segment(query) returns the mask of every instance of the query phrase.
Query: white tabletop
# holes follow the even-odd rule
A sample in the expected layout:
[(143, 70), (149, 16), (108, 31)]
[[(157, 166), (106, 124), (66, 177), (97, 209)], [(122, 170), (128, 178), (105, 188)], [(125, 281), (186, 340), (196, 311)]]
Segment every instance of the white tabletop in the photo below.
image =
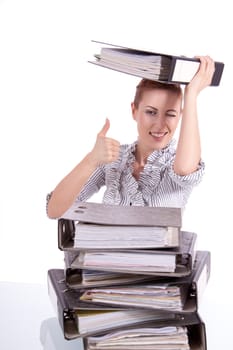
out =
[[(70, 341), (65, 340), (54, 310), (48, 296), (46, 285), (8, 282), (0, 282), (0, 349), (3, 350), (43, 350), (83, 350), (82, 340), (78, 339)], [(209, 286), (204, 294), (199, 312), (206, 326), (207, 338), (207, 346), (208, 350), (233, 349), (232, 324), (232, 313), (233, 315), (232, 299), (228, 305), (226, 299), (213, 295), (213, 291)]]
[(65, 340), (54, 310), (47, 293), (47, 286), (38, 284), (29, 284), (5, 282), (0, 282), (0, 349), (3, 350), (74, 350), (83, 350), (82, 341), (78, 339), (70, 341)]

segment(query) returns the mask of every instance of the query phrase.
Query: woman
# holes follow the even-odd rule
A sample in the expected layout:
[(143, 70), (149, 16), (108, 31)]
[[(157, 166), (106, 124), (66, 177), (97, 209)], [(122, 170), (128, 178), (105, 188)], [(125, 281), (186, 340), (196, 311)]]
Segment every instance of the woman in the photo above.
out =
[[(134, 205), (149, 206), (184, 207), (194, 186), (200, 182), (203, 174), (204, 164), (201, 160), (201, 149), (197, 111), (197, 98), (201, 90), (210, 85), (214, 71), (214, 61), (208, 56), (201, 56), (199, 70), (189, 84), (185, 86), (183, 97), (180, 85), (160, 83), (142, 79), (137, 88), (134, 101), (131, 105), (132, 115), (137, 124), (138, 138), (136, 142), (131, 145), (122, 145), (117, 141), (106, 136), (110, 125), (108, 118), (103, 127), (97, 135), (96, 142), (92, 150), (85, 157), (57, 186), (47, 199), (47, 213), (50, 218), (57, 218), (63, 215), (75, 201), (84, 201), (89, 198), (103, 186), (107, 186), (103, 199), (104, 203), (120, 205)], [(181, 118), (179, 139), (175, 150), (173, 136)]]

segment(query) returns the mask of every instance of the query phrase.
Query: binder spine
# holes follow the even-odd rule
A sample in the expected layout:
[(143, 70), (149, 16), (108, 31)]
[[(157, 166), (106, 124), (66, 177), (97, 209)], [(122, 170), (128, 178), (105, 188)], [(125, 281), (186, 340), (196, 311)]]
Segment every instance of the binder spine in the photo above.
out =
[[(175, 80), (174, 75), (177, 62), (179, 62), (186, 61), (188, 64), (193, 62), (197, 63), (201, 62), (199, 60), (194, 58), (190, 58), (183, 56), (177, 57), (179, 56), (171, 56), (171, 60), (170, 71), (167, 78), (168, 82), (187, 85), (192, 79), (188, 78), (186, 79), (188, 80), (176, 79)], [(213, 86), (219, 86), (222, 76), (224, 68), (224, 63), (220, 62), (215, 62), (215, 71), (210, 85)], [(193, 77), (195, 74), (196, 68), (194, 69), (193, 67)], [(198, 71), (198, 66), (197, 69)]]
[(78, 326), (76, 318), (73, 310), (63, 310), (63, 325), (64, 335), (65, 339), (70, 340), (72, 340), (78, 338), (79, 336)]
[[(186, 326), (188, 330), (188, 336), (189, 340), (190, 350), (207, 350), (206, 334), (206, 330), (205, 325), (201, 319), (198, 313), (193, 313), (185, 315), (174, 315), (174, 318), (161, 321), (155, 322), (146, 323), (138, 325), (128, 326), (123, 329), (129, 329), (149, 327), (151, 328), (155, 327), (172, 326)], [(84, 350), (88, 350), (88, 334), (83, 340)], [(107, 331), (103, 331), (101, 335), (107, 334)]]
[(82, 284), (82, 278), (81, 273), (82, 273), (80, 269), (76, 269), (68, 268), (67, 270), (66, 268), (65, 275), (66, 283), (69, 288), (72, 289), (84, 288), (84, 286)]
[(75, 226), (73, 221), (72, 220), (64, 219), (59, 219), (58, 222), (58, 248), (63, 251), (63, 250), (68, 249), (68, 248), (73, 246), (73, 242), (75, 231)]
[(206, 328), (204, 323), (200, 320), (199, 323), (197, 323), (191, 326), (188, 326), (188, 332), (190, 349), (192, 350), (196, 349), (203, 350), (207, 350), (207, 349)]
[(70, 309), (68, 303), (66, 303), (66, 299), (63, 294), (66, 292), (67, 288), (64, 279), (58, 278), (55, 270), (48, 270), (48, 293), (55, 310), (56, 314), (57, 314), (59, 323), (63, 331), (65, 339), (69, 340), (74, 339), (78, 337), (78, 328), (74, 313), (74, 310)]
[(221, 83), (220, 82), (222, 75), (224, 67), (224, 64), (221, 62), (215, 62), (215, 71), (212, 79), (211, 86), (217, 86)]

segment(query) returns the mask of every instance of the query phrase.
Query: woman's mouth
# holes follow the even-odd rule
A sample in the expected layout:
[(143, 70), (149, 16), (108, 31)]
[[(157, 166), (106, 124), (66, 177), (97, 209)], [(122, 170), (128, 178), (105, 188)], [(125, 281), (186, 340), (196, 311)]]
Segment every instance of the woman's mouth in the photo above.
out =
[(149, 133), (153, 138), (158, 139), (158, 140), (163, 138), (164, 136), (168, 134), (168, 132), (152, 132), (150, 131)]

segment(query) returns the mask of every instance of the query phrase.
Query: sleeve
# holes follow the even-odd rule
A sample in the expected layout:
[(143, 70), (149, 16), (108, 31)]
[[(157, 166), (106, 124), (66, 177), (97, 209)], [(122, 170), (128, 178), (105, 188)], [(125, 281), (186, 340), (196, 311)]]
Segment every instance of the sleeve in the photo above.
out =
[(178, 185), (182, 187), (190, 186), (192, 187), (198, 185), (201, 181), (203, 177), (205, 168), (205, 163), (201, 160), (199, 163), (197, 170), (187, 175), (179, 175), (174, 172), (173, 165), (174, 161), (172, 161), (169, 167), (168, 172), (170, 178)]
[(46, 214), (48, 217), (48, 204), (53, 192), (52, 190), (51, 192), (46, 195)]
[(91, 176), (76, 199), (75, 202), (85, 201), (89, 199), (91, 196), (99, 191), (101, 187), (105, 185), (105, 173), (104, 168), (103, 166), (99, 166)]
[[(105, 184), (105, 174), (103, 166), (96, 169), (96, 170), (91, 176), (77, 198), (76, 198), (75, 202), (84, 201), (91, 197), (94, 193), (98, 192), (101, 187)], [(52, 190), (51, 192), (47, 194), (46, 199), (46, 213), (48, 217), (48, 204), (53, 192)]]

